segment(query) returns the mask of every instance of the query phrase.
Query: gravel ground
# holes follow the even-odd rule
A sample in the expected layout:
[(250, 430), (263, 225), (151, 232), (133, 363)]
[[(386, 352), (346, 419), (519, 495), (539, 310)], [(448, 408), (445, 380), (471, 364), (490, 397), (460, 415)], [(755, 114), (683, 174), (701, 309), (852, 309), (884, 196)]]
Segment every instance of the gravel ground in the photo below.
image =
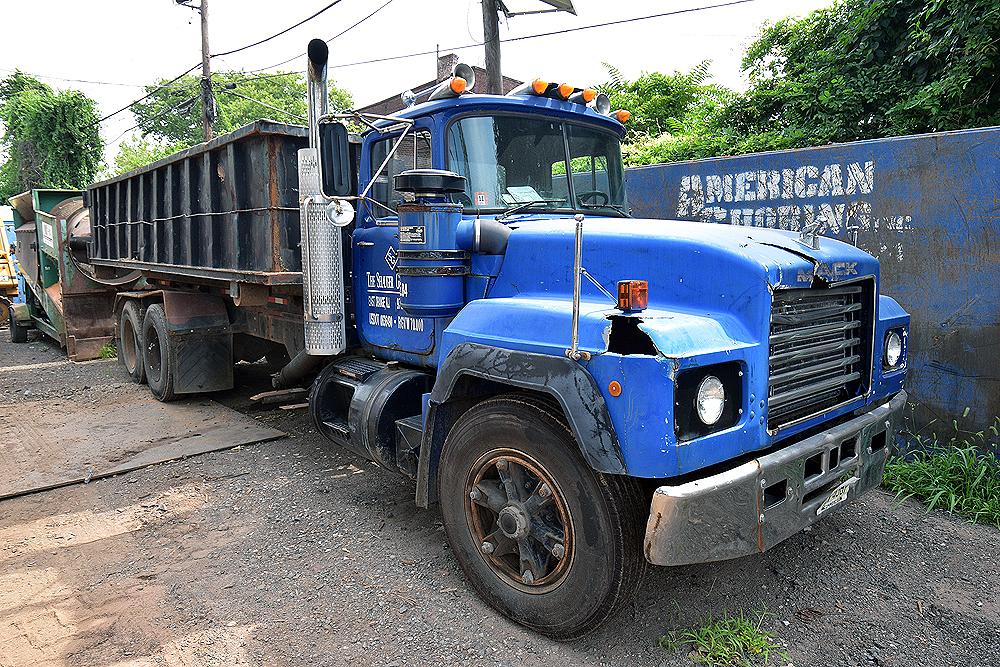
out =
[[(661, 649), (656, 640), (667, 631), (696, 625), (713, 613), (768, 610), (765, 627), (778, 637), (795, 665), (884, 665), (983, 666), (1000, 664), (1000, 533), (873, 492), (762, 556), (721, 563), (651, 571), (634, 605), (591, 636), (571, 644), (556, 643), (519, 628), (494, 613), (469, 590), (447, 547), (437, 511), (421, 511), (413, 505), (414, 484), (327, 444), (310, 428), (306, 412), (260, 409), (246, 399), (267, 385), (266, 368), (240, 365), (237, 389), (215, 399), (289, 433), (286, 439), (156, 466), (120, 477), (0, 502), (0, 665), (113, 665), (117, 667), (244, 665), (517, 665), (568, 664), (691, 665), (684, 652)], [(10, 367), (60, 361), (59, 351), (43, 341), (16, 346), (0, 342), (0, 401), (6, 403), (58, 396), (109, 400), (138, 390), (115, 363), (59, 364), (13, 371)]]

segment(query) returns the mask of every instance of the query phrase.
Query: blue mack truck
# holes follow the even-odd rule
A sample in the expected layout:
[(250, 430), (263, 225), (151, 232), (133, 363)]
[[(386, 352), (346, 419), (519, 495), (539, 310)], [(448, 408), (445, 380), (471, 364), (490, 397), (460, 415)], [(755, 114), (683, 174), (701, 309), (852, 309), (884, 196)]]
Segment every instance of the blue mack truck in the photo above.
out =
[[(809, 233), (630, 217), (620, 150), (627, 112), (611, 112), (606, 98), (592, 90), (535, 81), (506, 96), (468, 94), (474, 73), (464, 65), (434, 89), (405, 95), (414, 104), (393, 117), (329, 113), (326, 107), (326, 45), (315, 39), (309, 47), (309, 142), (297, 150), (297, 165), (281, 159), (272, 174), (297, 171), (297, 203), (267, 209), (287, 225), (258, 239), (256, 228), (198, 237), (197, 216), (214, 203), (228, 216), (252, 209), (215, 200), (253, 196), (255, 167), (227, 172), (240, 152), (224, 141), (184, 157), (191, 165), (170, 162), (90, 188), (94, 265), (142, 271), (151, 289), (119, 294), (120, 354), (128, 372), (162, 398), (232, 387), (232, 360), (286, 355), (275, 386), (311, 382), (310, 407), (317, 430), (334, 442), (416, 481), (416, 504), (439, 507), (450, 546), (470, 583), (490, 605), (517, 622), (561, 640), (577, 637), (598, 626), (634, 593), (647, 564), (672, 566), (742, 557), (769, 549), (878, 485), (902, 417), (909, 317), (893, 299), (880, 293), (878, 262), (853, 246)], [(254, 271), (244, 245), (274, 241), (287, 271)], [(177, 200), (163, 195), (197, 172), (208, 189), (218, 174), (226, 186), (200, 207), (194, 189)], [(215, 247), (184, 247), (183, 231)], [(186, 216), (193, 226), (166, 228)]]

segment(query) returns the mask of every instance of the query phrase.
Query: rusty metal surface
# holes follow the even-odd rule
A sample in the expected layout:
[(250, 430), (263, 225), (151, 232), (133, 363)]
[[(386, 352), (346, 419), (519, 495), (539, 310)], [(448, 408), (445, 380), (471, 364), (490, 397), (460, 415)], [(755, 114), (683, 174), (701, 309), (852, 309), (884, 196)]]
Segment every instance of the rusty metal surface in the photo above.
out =
[(24, 402), (0, 408), (0, 499), (91, 480), (174, 459), (251, 443), (273, 440), (285, 434), (211, 401), (197, 401), (167, 404), (155, 400), (147, 391), (136, 391), (110, 402), (85, 405), (69, 399)]
[(798, 230), (817, 221), (822, 234), (850, 241), (856, 227), (858, 246), (879, 258), (881, 265), (881, 292), (895, 298), (912, 316), (908, 389), (912, 400), (921, 407), (918, 421), (960, 419), (968, 406), (970, 413), (965, 423), (972, 429), (987, 427), (1000, 412), (1000, 304), (996, 297), (1000, 274), (1000, 128), (986, 128), (767, 153), (641, 167), (627, 170), (629, 197), (635, 216), (692, 220)]
[(138, 170), (89, 186), (87, 197), (93, 220), (94, 234), (90, 250), (94, 264), (175, 273), (214, 280), (245, 280), (262, 283), (263, 276), (289, 272), (300, 278), (299, 220), (296, 151), (306, 145), (306, 128), (260, 120), (207, 143), (190, 148)]

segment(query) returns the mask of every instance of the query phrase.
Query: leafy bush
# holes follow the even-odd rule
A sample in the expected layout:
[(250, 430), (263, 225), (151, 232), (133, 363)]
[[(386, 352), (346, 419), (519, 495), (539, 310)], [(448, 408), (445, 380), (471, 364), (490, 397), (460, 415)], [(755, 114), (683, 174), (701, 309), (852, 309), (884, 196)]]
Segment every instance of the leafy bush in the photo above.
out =
[(907, 433), (913, 443), (912, 451), (891, 460), (886, 467), (883, 484), (902, 498), (914, 497), (924, 502), (929, 510), (940, 509), (966, 518), (975, 523), (980, 522), (1000, 527), (1000, 459), (997, 455), (1000, 432), (1000, 417), (985, 431), (971, 432), (960, 430), (957, 419), (952, 422), (950, 434), (940, 440), (936, 433), (928, 437), (914, 432)]
[(0, 169), (0, 197), (4, 202), (11, 196), (31, 188), (80, 188), (92, 182), (102, 162), (103, 143), (100, 137), (96, 107), (92, 100), (78, 91), (53, 91), (48, 85), (20, 72), (16, 72), (0, 81), (0, 119), (6, 127), (1, 142), (8, 158)]

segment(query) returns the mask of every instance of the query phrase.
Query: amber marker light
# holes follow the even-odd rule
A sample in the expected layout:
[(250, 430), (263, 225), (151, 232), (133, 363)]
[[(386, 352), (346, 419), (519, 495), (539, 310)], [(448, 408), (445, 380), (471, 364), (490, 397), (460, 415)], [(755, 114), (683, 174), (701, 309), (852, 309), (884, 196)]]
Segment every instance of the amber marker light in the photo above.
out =
[(466, 91), (467, 87), (467, 82), (464, 78), (460, 77), (453, 77), (450, 83), (450, 87), (451, 91), (457, 95), (461, 95)]
[(563, 83), (558, 85), (557, 92), (560, 98), (567, 101), (574, 91), (574, 87), (569, 84)]
[(635, 312), (645, 310), (648, 305), (648, 282), (645, 280), (624, 280), (617, 283), (617, 308), (625, 312)]
[(547, 90), (549, 86), (548, 82), (541, 79), (533, 79), (531, 86), (532, 92), (536, 95), (544, 95)]
[(584, 102), (589, 104), (591, 102), (595, 99), (597, 95), (597, 90), (586, 88), (581, 92), (581, 96)]
[(632, 113), (626, 110), (618, 110), (614, 112), (614, 116), (619, 122), (623, 124), (627, 123), (630, 120)]
[(611, 381), (608, 386), (608, 391), (611, 396), (615, 397), (619, 397), (622, 392), (622, 388), (621, 384), (617, 381)]

